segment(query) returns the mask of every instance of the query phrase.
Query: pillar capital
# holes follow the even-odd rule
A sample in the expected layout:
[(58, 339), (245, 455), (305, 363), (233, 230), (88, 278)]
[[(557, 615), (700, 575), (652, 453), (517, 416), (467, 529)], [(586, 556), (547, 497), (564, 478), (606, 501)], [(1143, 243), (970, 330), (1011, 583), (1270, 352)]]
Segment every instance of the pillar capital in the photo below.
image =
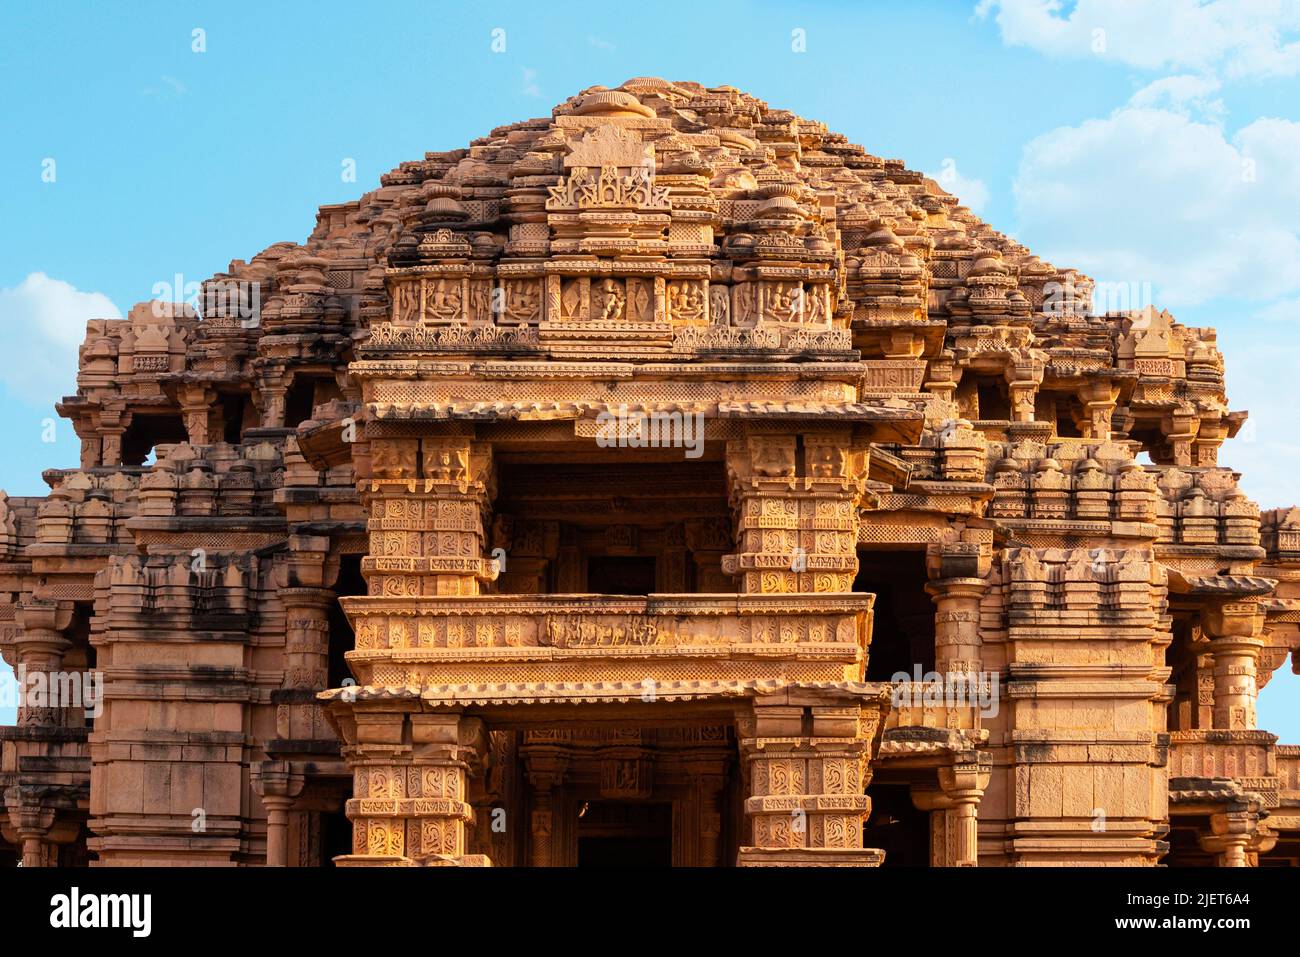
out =
[(989, 546), (975, 541), (956, 541), (928, 545), (926, 551), (926, 570), (931, 581), (936, 584), (943, 581), (962, 582), (976, 582), (987, 578), (991, 570), (992, 555)]
[(1258, 695), (1257, 677), (1260, 657), (1267, 640), (1264, 634), (1265, 616), (1256, 599), (1213, 599), (1202, 608), (1202, 627), (1210, 639), (1209, 648), (1213, 671), (1213, 728), (1229, 730), (1254, 729), (1257, 723), (1256, 710)]
[(972, 867), (978, 865), (978, 807), (990, 780), (992, 767), (987, 755), (956, 755), (953, 763), (937, 768), (934, 784), (912, 787), (911, 794), (913, 802), (918, 809), (930, 812), (930, 849), (932, 867)]
[(1217, 812), (1210, 815), (1211, 832), (1198, 834), (1198, 839), (1202, 849), (1215, 855), (1218, 867), (1249, 867), (1258, 860), (1258, 854), (1271, 850), (1276, 845), (1277, 835), (1263, 825), (1260, 809), (1253, 802), (1249, 805)]

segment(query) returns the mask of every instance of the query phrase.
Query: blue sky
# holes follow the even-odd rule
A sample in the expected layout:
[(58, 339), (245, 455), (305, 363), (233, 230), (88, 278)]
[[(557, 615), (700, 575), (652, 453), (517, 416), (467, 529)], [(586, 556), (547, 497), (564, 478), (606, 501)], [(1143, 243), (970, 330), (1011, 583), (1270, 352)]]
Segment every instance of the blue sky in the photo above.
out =
[[(1234, 407), (1253, 412), (1244, 436), (1227, 444), (1220, 461), (1244, 471), (1243, 486), (1265, 507), (1300, 503), (1300, 454), (1289, 392), (1300, 363), (1300, 4), (1011, 0), (909, 2), (568, 4), (562, 3), (135, 3), (120, 7), (0, 2), (0, 219), (0, 442), (0, 487), (15, 495), (43, 493), (42, 468), (76, 465), (79, 444), (62, 419), (47, 443), (53, 401), (74, 390), (75, 354), (87, 317), (121, 314), (165, 288), (197, 281), (277, 241), (306, 239), (318, 205), (357, 197), (401, 161), (460, 146), (502, 124), (541, 114), (582, 88), (644, 75), (731, 85), (828, 125), (871, 151), (936, 176), (993, 224), (1049, 259), (1154, 298), (1186, 323), (1218, 327)], [(1285, 665), (1261, 698), (1261, 725), (1300, 742), (1300, 682)], [(341, 175), (354, 162), (355, 183)]]

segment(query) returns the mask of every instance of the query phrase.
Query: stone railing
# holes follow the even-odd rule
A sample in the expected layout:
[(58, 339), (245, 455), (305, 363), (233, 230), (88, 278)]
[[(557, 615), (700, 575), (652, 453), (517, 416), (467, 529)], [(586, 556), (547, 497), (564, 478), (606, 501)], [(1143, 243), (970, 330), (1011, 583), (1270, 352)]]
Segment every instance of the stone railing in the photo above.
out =
[(1279, 762), (1275, 735), (1263, 730), (1193, 730), (1170, 733), (1168, 768), (1170, 778), (1228, 778), (1236, 781), (1248, 790), (1260, 793), (1268, 807), (1277, 807), (1279, 787)]
[(1276, 749), (1277, 764), (1280, 792), (1293, 801), (1300, 801), (1300, 745), (1279, 745)]
[(898, 728), (929, 728), (960, 731), (977, 731), (981, 729), (988, 709), (973, 701), (950, 704), (939, 702), (932, 704), (923, 703), (929, 690), (923, 682), (903, 682), (892, 686), (891, 702), (892, 706), (887, 717), (885, 726), (887, 730)]
[(348, 597), (341, 601), (356, 630), (356, 647), (347, 657), (360, 685), (402, 686), (611, 682), (645, 685), (647, 695), (655, 694), (655, 686), (690, 681), (742, 682), (781, 679), (796, 681), (862, 681), (873, 595), (852, 593), (796, 594), (770, 595), (702, 594), (633, 596), (576, 595), (455, 597), (419, 600), (378, 597)]

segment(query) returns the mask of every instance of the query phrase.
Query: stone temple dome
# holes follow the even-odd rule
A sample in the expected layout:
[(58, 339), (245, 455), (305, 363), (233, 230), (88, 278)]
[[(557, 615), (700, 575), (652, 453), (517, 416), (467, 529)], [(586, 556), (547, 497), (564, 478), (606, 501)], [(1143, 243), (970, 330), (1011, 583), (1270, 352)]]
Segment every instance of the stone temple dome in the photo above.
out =
[(1260, 512), (1218, 455), (1246, 418), (1228, 405), (1216, 335), (1151, 307), (1090, 313), (1093, 283), (990, 228), (933, 180), (736, 89), (641, 77), (580, 92), (543, 117), (501, 127), (465, 147), (402, 163), (356, 201), (323, 206), (307, 241), (278, 243), (204, 282), (199, 309), (154, 302), (88, 325), (74, 392), (58, 405), (82, 442), (79, 468), (47, 470), (48, 496), (0, 498), (0, 655), (50, 685), (69, 673), (103, 677), (102, 709), (92, 714), (63, 700), (24, 700), (17, 728), (0, 728), (0, 860), (48, 864), (555, 865), (594, 863), (789, 865), (1294, 864), (1300, 861), (1300, 752), (1257, 726), (1257, 692), (1300, 645), (1300, 508)]

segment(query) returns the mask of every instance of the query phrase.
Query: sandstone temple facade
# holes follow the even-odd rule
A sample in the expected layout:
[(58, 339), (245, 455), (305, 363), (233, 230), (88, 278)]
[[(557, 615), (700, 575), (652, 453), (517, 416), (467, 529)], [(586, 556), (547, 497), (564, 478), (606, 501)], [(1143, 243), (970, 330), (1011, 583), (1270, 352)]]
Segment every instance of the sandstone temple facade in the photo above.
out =
[(1090, 315), (1091, 280), (1047, 263), (979, 220), (932, 180), (735, 89), (644, 78), (575, 95), (546, 117), (505, 126), (463, 148), (402, 164), (357, 201), (323, 207), (305, 244), (279, 243), (205, 282), (197, 307), (151, 303), (88, 325), (74, 393), (57, 406), (81, 440), (81, 466), (45, 471), (48, 496), (0, 498), (0, 653), (33, 688), (103, 682), (96, 708), (56, 695), (24, 697), (16, 726), (0, 728), (0, 856), (24, 866), (69, 865), (1288, 865), (1300, 862), (1300, 750), (1256, 725), (1257, 692), (1300, 645), (1300, 509), (1259, 512), (1218, 454), (1246, 417), (1229, 409), (1215, 334), (1150, 308)]

